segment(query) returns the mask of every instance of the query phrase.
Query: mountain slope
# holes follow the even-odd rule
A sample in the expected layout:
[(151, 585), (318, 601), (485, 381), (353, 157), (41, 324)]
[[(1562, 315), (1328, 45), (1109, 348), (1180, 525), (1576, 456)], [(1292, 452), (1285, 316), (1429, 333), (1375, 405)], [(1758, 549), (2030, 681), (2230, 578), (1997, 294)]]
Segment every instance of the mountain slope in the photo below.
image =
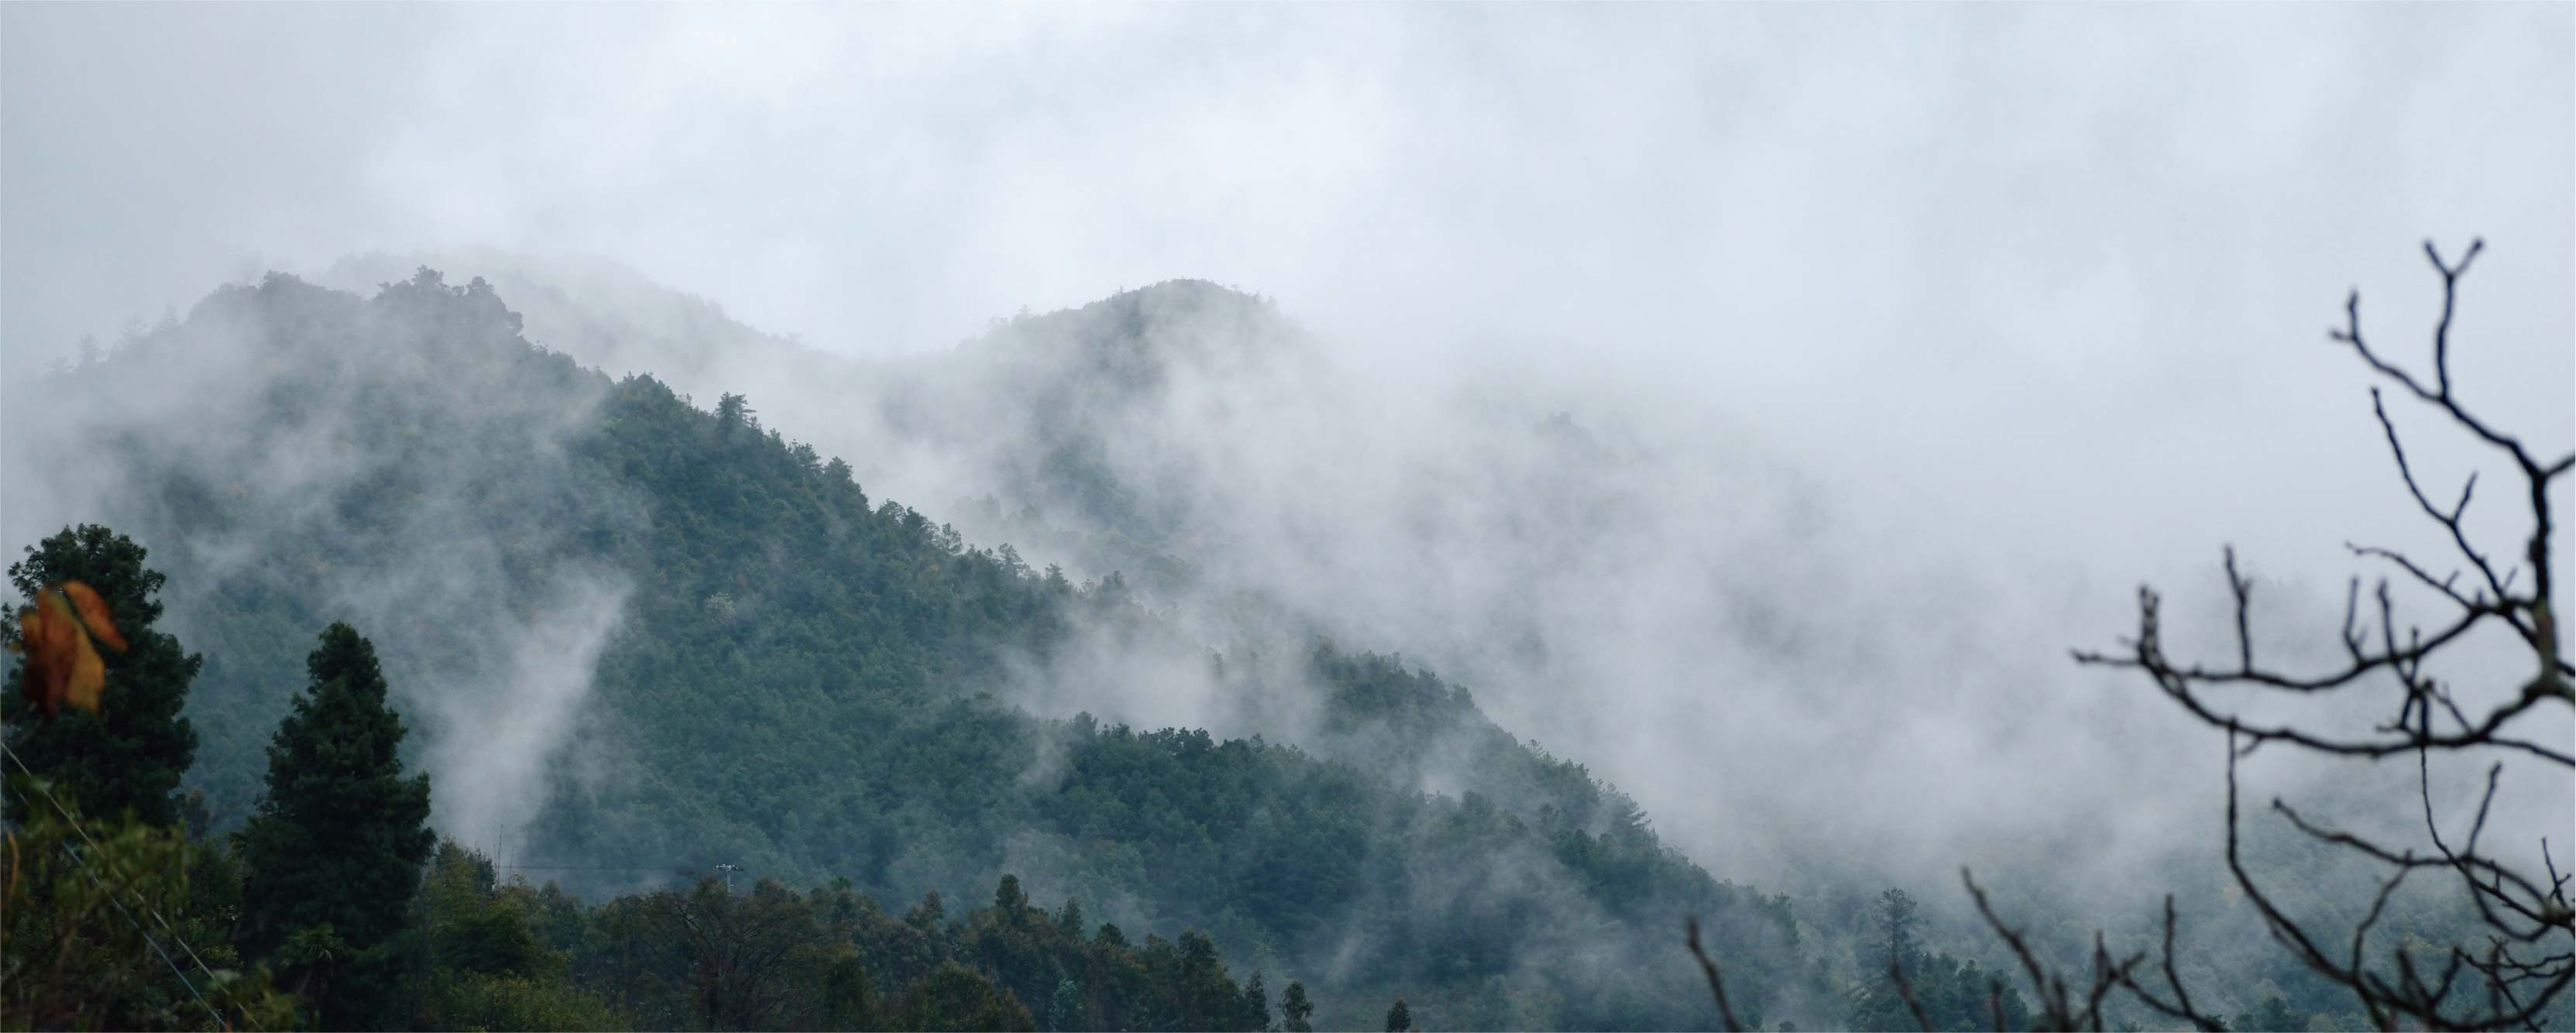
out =
[[(1631, 803), (1484, 721), (1467, 693), (1392, 658), (1344, 653), (1321, 641), (1241, 642), (1215, 656), (1112, 579), (1083, 588), (863, 492), (846, 465), (786, 439), (732, 398), (708, 412), (647, 377), (614, 381), (523, 341), (518, 318), (483, 281), (455, 288), (426, 272), (365, 299), (280, 278), (215, 294), (188, 317), (50, 385), (43, 421), (102, 449), (49, 452), (64, 511), (113, 523), (145, 542), (170, 578), (170, 624), (209, 659), (191, 710), (205, 738), (197, 775), (219, 811), (239, 815), (312, 626), (349, 618), (376, 639), (437, 786), (440, 825), (532, 875), (595, 891), (655, 882), (725, 862), (808, 884), (839, 876), (884, 899), (977, 892), (1004, 871), (1133, 929), (1210, 931), (1242, 967), (1284, 972), (1319, 988), (1319, 1023), (1360, 1024), (1397, 993), (1448, 1025), (1691, 1028), (1715, 1019), (1672, 933), (1679, 914), (1702, 914), (1739, 971), (1738, 1009), (1786, 1015), (1809, 988), (1787, 902), (1716, 881), (1660, 842)], [(1230, 719), (1308, 744), (1038, 718), (1013, 704), (1069, 679), (1147, 678), (1187, 663), (1237, 702)]]

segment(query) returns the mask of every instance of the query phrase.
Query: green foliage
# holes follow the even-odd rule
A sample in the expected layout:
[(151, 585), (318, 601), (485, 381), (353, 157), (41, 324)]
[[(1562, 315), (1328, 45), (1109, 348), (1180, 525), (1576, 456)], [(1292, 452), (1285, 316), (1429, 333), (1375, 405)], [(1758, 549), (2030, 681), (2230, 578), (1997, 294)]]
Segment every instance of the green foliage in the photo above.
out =
[(1279, 1028), (1282, 1033), (1311, 1033), (1310, 1018), (1313, 1012), (1313, 1004), (1309, 999), (1302, 981), (1292, 981), (1283, 992), (1281, 1000), (1281, 1020)]
[[(98, 714), (67, 708), (50, 720), (38, 721), (22, 690), (24, 667), (11, 667), (0, 703), (0, 721), (10, 729), (9, 746), (29, 771), (53, 781), (84, 813), (111, 816), (131, 811), (143, 826), (167, 826), (179, 823), (175, 795), (198, 747), (195, 729), (181, 711), (203, 660), (184, 651), (175, 637), (154, 627), (163, 611), (159, 597), (165, 575), (145, 566), (146, 548), (103, 526), (87, 524), (67, 529), (25, 549), (25, 558), (9, 566), (8, 577), (22, 599), (33, 600), (42, 586), (74, 580), (88, 583), (105, 601), (130, 647), (123, 651), (100, 649), (108, 678)], [(12, 795), (5, 812), (12, 823), (28, 820), (27, 800)], [(13, 607), (0, 637), (16, 642), (19, 631)]]
[(1051, 1030), (1067, 1030), (1083, 1028), (1083, 999), (1080, 986), (1069, 977), (1058, 981), (1045, 1016), (1046, 1027)]
[[(32, 549), (18, 586), (75, 575), (106, 592), (132, 637), (167, 647), (111, 657), (109, 716), (86, 744), (46, 748), (86, 716), (31, 728), (8, 712), (32, 762), (102, 814), (124, 809), (166, 826), (192, 728), (203, 737), (191, 823), (220, 825), (264, 795), (237, 856), (200, 850), (190, 870), (198, 915), (238, 915), (246, 944), (288, 968), (322, 1003), (321, 1022), (552, 1028), (984, 1026), (1259, 1028), (1271, 1020), (1259, 977), (1240, 987), (1224, 964), (1333, 978), (1289, 982), (1278, 1000), (1281, 1029), (1358, 1028), (1397, 994), (1458, 1027), (1695, 1028), (1717, 1020), (1674, 928), (1698, 915), (1742, 1017), (1910, 1027), (1871, 952), (1898, 958), (1940, 1025), (1984, 1024), (1988, 972), (1926, 946), (1964, 942), (1954, 929), (1872, 930), (1861, 901), (1813, 907), (1715, 879), (1661, 841), (1632, 800), (1486, 720), (1469, 692), (1401, 658), (1306, 641), (1237, 643), (1210, 667), (1245, 715), (1294, 694), (1299, 743), (1031, 716), (995, 697), (1091, 635), (1200, 647), (1134, 599), (1187, 578), (1168, 548), (1183, 515), (1111, 478), (1103, 426), (1070, 426), (1036, 455), (1010, 457), (1030, 499), (1076, 511), (1106, 538), (1077, 551), (1135, 561), (1086, 587), (861, 490), (846, 463), (762, 426), (748, 399), (728, 393), (708, 411), (646, 376), (614, 381), (528, 343), (493, 289), (422, 272), (367, 299), (279, 278), (216, 293), (189, 317), (68, 376), (101, 380), (210, 351), (263, 374), (184, 419), (155, 412), (105, 451), (138, 492), (124, 504), (174, 582), (172, 621), (209, 655), (203, 667), (150, 625), (160, 584), (133, 543), (88, 526)], [(427, 786), (402, 778), (380, 670), (355, 633), (325, 635), (334, 673), (290, 701), (311, 630), (358, 600), (381, 600), (385, 669), (415, 691), (477, 683), (497, 642), (536, 622), (561, 581), (603, 571), (631, 587), (579, 718), (585, 777), (554, 769), (520, 790), (544, 807), (520, 858), (598, 871), (565, 887), (611, 900), (587, 908), (563, 889), (497, 881), (488, 859), (442, 850), (417, 898)], [(1178, 309), (1222, 323), (1258, 315), (1213, 286), (1180, 284), (1029, 322), (1023, 345), (1071, 334), (1087, 351), (1053, 358), (1001, 349), (1042, 427), (1082, 414), (1085, 392), (1147, 392), (1168, 373), (1142, 321)], [(284, 489), (242, 472), (318, 442), (347, 469)], [(774, 877), (739, 895), (706, 883), (633, 893), (722, 860)], [(2278, 972), (2292, 1014), (2327, 1013), (2330, 987)], [(946, 432), (965, 407), (930, 398), (903, 417)], [(990, 906), (953, 919), (943, 900), (978, 900), (1009, 869)]]
[(19, 778), (9, 784), (12, 799), (33, 800), (28, 819), (11, 830), (0, 847), (0, 886), (7, 887), (0, 908), (0, 1028), (195, 1029), (232, 1024), (279, 1030), (294, 1025), (293, 999), (273, 990), (264, 971), (244, 968), (225, 936), (233, 867), (175, 830), (146, 825), (129, 814), (116, 820), (85, 820), (70, 800), (58, 812), (52, 804), (68, 794), (43, 781)]
[(400, 940), (433, 838), (427, 827), (430, 788), (426, 774), (404, 779), (397, 751), (406, 729), (386, 704), (386, 687), (371, 645), (346, 624), (333, 624), (308, 659), (309, 689), (295, 699), (270, 748), (269, 795), (238, 835), (249, 876), (244, 889), (243, 944), (257, 953), (277, 955), (283, 972), (311, 997), (319, 1020), (335, 1028), (383, 1027), (401, 1021), (395, 1003), (406, 967)]
[(1387, 1033), (1404, 1033), (1413, 1029), (1411, 1012), (1406, 1002), (1399, 997), (1386, 1012), (1384, 1028)]
[[(1138, 946), (1109, 931), (1093, 939), (1029, 904), (1012, 878), (997, 888), (994, 905), (951, 920), (934, 893), (898, 918), (842, 881), (800, 894), (768, 879), (737, 895), (708, 878), (684, 892), (668, 890), (616, 898), (578, 915), (564, 937), (570, 945), (570, 987), (633, 1010), (629, 1020), (646, 1028), (785, 1029), (1264, 1029), (1252, 991), (1234, 982), (1210, 939), (1185, 932), (1176, 944), (1152, 936)], [(1045, 1003), (1043, 1016), (1025, 1005), (1031, 999)]]
[(1914, 964), (1920, 949), (1916, 942), (1913, 930), (1919, 922), (1918, 905), (1902, 889), (1890, 888), (1882, 892), (1874, 921), (1880, 933), (1878, 957), (1882, 964), (1900, 969), (1908, 969)]
[(923, 1031), (1004, 1031), (1036, 1029), (1030, 1013), (1017, 999), (986, 977), (955, 962), (949, 962), (915, 984), (906, 992), (898, 1020), (901, 1029)]
[(819, 1028), (833, 1030), (860, 1030), (872, 1028), (880, 1021), (879, 1004), (875, 988), (855, 950), (845, 945), (825, 964), (822, 975), (822, 1004)]
[[(809, 884), (840, 876), (879, 900), (981, 891), (1012, 865), (1058, 894), (1113, 906), (1120, 925), (1181, 957), (1185, 931), (1268, 969), (1353, 951), (1346, 980), (1323, 1005), (1348, 1024), (1373, 1018), (1359, 1001), (1404, 992), (1460, 1022), (1684, 1027), (1712, 1021), (1671, 938), (1675, 915), (1702, 914), (1716, 948), (1740, 958), (1750, 1008), (1768, 1000), (1801, 950), (1785, 902), (1715, 881), (1659, 841), (1631, 802), (1485, 721), (1467, 692), (1398, 659), (1299, 641), (1265, 647), (1289, 663), (1226, 663), (1226, 690), (1253, 700), (1324, 686), (1326, 730), (1308, 747), (1034, 718), (988, 694), (1058, 655), (1079, 625), (1177, 643), (1172, 626), (1130, 602), (1121, 577), (1084, 589), (865, 492), (814, 453), (760, 426), (739, 397), (706, 411), (646, 377), (614, 382), (519, 340), (516, 321), (485, 285), (449, 286), (427, 271), (365, 300), (280, 278), (210, 297), (189, 319), (80, 376), (242, 340), (276, 372), (237, 427), (192, 453), (136, 442), (125, 457), (156, 500), (138, 515), (187, 567), (189, 625), (213, 656), (192, 705), (210, 743), (199, 776), (218, 812), (248, 799), (253, 721), (278, 721), (296, 639), (334, 604), (425, 567), (469, 562), (496, 582), (457, 598), (418, 592), (384, 634), (386, 670), (464, 675), (569, 572), (611, 570), (631, 586), (619, 628), (598, 658), (583, 727), (601, 744), (602, 777), (524, 787), (544, 807), (520, 856), (536, 864), (640, 867), (648, 876), (727, 863)], [(342, 441), (361, 475), (326, 486), (324, 498), (275, 497), (227, 472), (317, 433)], [(1026, 1004), (1050, 1007), (1063, 977), (1100, 997), (1087, 971), (1028, 976), (998, 957), (997, 977)], [(937, 965), (861, 954), (877, 993), (898, 997)], [(898, 953), (946, 957), (940, 918)], [(1476, 791), (1440, 798), (1410, 788), (1436, 773)], [(488, 543), (493, 554), (425, 554), (422, 541)], [(632, 885), (621, 870), (567, 888), (596, 894)], [(643, 1025), (695, 1022), (675, 1009), (637, 1015)], [(1542, 984), (1514, 997), (1490, 991), (1505, 977)], [(1214, 1015), (1213, 997), (1170, 1004)], [(1531, 955), (1577, 959), (1534, 969)]]
[(1256, 971), (1244, 985), (1242, 1012), (1249, 1028), (1255, 1030), (1268, 1030), (1273, 1026), (1267, 992), (1262, 975)]
[[(1844, 1021), (1850, 1028), (1864, 1030), (1919, 1030), (1927, 1020), (1934, 1030), (1983, 1030), (1997, 1028), (1998, 1008), (2003, 1029), (2027, 1028), (2028, 1010), (2017, 988), (1997, 983), (2003, 974), (1983, 972), (1976, 962), (1959, 960), (1946, 953), (1926, 951), (1921, 945), (1916, 931), (1922, 920), (1917, 902), (1901, 889), (1887, 888), (1875, 900), (1870, 910), (1871, 950), (1847, 996)], [(1919, 1021), (1903, 996), (1909, 988), (1924, 1013)], [(1906, 984), (1900, 987), (1891, 969), (1903, 972)]]
[(443, 1030), (538, 1031), (577, 1031), (623, 1029), (617, 1015), (595, 998), (559, 980), (473, 973), (451, 973), (433, 977), (424, 994), (425, 1020), (419, 1028)]
[(625, 1028), (626, 1020), (604, 1001), (576, 986), (569, 977), (569, 953), (545, 943), (540, 930), (569, 923), (577, 933), (582, 920), (579, 905), (559, 895), (534, 891), (523, 883), (496, 885), (492, 862), (449, 841), (439, 844), (420, 887), (413, 920), (424, 935), (431, 969), (418, 994), (418, 1010), (410, 1022), (421, 1029), (578, 1030)]
[(2241, 1031), (2303, 1031), (2310, 1027), (2308, 1019), (2292, 1010), (2284, 996), (2273, 994), (2265, 998), (2262, 1005), (2251, 1013), (2234, 1016), (2228, 1023), (2229, 1029)]

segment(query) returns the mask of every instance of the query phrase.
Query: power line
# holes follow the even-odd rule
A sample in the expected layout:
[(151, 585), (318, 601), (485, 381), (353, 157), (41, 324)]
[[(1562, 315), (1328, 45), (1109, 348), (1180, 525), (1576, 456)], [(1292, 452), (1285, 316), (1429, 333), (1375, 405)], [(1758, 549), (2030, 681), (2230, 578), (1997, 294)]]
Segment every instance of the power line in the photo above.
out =
[(491, 866), (506, 871), (690, 871), (690, 866)]
[[(90, 847), (93, 854), (104, 856), (98, 844), (64, 804), (45, 786), (35, 781), (36, 773), (4, 741), (0, 741), (0, 755), (13, 762), (29, 777), (28, 785), (46, 798), (69, 827)], [(219, 1010), (209, 1003), (123, 903), (110, 894), (108, 899), (165, 962), (188, 991), (221, 1026), (227, 1024)], [(209, 980), (217, 977), (168, 919), (138, 895), (137, 900)], [(87, 860), (66, 842), (63, 848), (83, 870), (83, 874), (102, 889), (106, 888), (95, 873), (86, 870)], [(265, 1031), (245, 1007), (242, 1016), (255, 1030)]]
[[(221, 1012), (206, 1000), (166, 951), (151, 936), (113, 892), (107, 894), (106, 898), (128, 922), (170, 969), (182, 985), (219, 1025), (226, 1024)], [(103, 891), (107, 889), (106, 884), (100, 880), (97, 874), (86, 869), (86, 861), (79, 852), (68, 843), (61, 843), (62, 848), (74, 861), (76, 865), (82, 866), (82, 874)], [(195, 960), (195, 955), (174, 932), (172, 936)], [(247, 1021), (251, 1017), (245, 1011), (244, 1017)], [(201, 969), (204, 965), (199, 961)]]

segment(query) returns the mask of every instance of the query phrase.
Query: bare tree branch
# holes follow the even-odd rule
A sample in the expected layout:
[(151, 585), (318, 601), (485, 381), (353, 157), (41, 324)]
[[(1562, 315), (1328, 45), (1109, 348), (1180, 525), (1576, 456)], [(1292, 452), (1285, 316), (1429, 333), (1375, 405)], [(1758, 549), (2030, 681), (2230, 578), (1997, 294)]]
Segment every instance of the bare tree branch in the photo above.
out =
[(1686, 918), (1686, 943), (1704, 973), (1726, 1029), (1733, 1033), (1739, 1033), (1743, 1028), (1732, 1009), (1717, 965), (1702, 948), (1699, 926), (1696, 917)]
[[(2376, 353), (2363, 334), (2357, 292), (2347, 299), (2345, 326), (2329, 333), (2376, 372), (2512, 463), (2525, 482), (2530, 531), (2515, 563), (2477, 545), (2464, 521), (2479, 479), (2466, 475), (2457, 500), (2444, 506), (2427, 493), (2379, 387), (2371, 390), (2372, 408), (2403, 487), (2420, 512), (2444, 531), (2470, 582), (2393, 549), (2346, 544), (2355, 557), (2387, 563), (2451, 610), (2431, 631), (2401, 621), (2388, 579), (2375, 586), (2376, 628), (2362, 629), (2359, 578), (2353, 582), (2340, 635), (2347, 659), (2322, 672), (2296, 673), (2257, 665), (2253, 645), (2252, 584), (2228, 548), (2221, 563), (2234, 604), (2235, 664), (2228, 668), (2176, 662), (2164, 653), (2157, 592), (2141, 588), (2138, 633), (2116, 654), (2077, 651), (2078, 663), (2142, 672), (2187, 714), (2228, 734), (2226, 856), (2232, 877), (2278, 941), (2311, 970), (2351, 991), (2372, 1023), (2386, 1029), (2401, 1021), (2430, 1029), (2531, 1027), (2544, 1016), (2560, 1020), (2576, 959), (2576, 926), (2567, 903), (2566, 882), (2542, 841), (2540, 877), (2480, 850), (2503, 770), (2501, 760), (2489, 765), (2484, 792), (2462, 838), (2448, 838), (2431, 789), (2430, 755), (2488, 752), (2534, 758), (2566, 774), (2576, 762), (2565, 742), (2575, 673), (2558, 641), (2551, 562), (2554, 521), (2548, 495), (2552, 482), (2576, 466), (2576, 454), (2544, 464), (2522, 442), (2473, 414), (2456, 392), (2450, 362), (2460, 281), (2484, 245), (2476, 241), (2452, 264), (2428, 241), (2424, 251), (2444, 283), (2429, 378), (2419, 377)], [(2237, 760), (2271, 742), (2322, 755), (2374, 759), (2416, 753), (2419, 801), (2432, 853), (2393, 847), (2314, 821), (2277, 798), (2271, 807), (2293, 830), (2383, 868), (2377, 892), (2341, 950), (2331, 951), (2257, 883), (2242, 858)], [(2403, 944), (2388, 948), (2385, 968), (2372, 965), (2370, 937), (2413, 872), (2440, 869), (2454, 871), (2487, 932), (2483, 952), (2455, 944), (2439, 954), (2439, 971), (2429, 973)], [(2213, 697), (2218, 690), (2260, 690), (2319, 700), (2378, 679), (2394, 680), (2400, 688), (2395, 716), (2364, 735), (2316, 731), (2292, 721), (2258, 722)], [(2533, 651), (2531, 679), (2472, 708), (2429, 669), (2434, 658), (2489, 624), (2501, 624)], [(2123, 985), (2150, 1009), (2209, 1028), (2213, 1019), (2196, 1011), (2171, 961), (2174, 920), (2168, 900), (2164, 978), (2170, 1000), (2130, 981)], [(2463, 977), (2482, 985), (2483, 994), (2459, 995)]]
[[(1930, 1033), (1934, 1030), (1934, 1025), (1922, 1005), (1900, 963), (1892, 959), (1887, 969), (1901, 999), (1921, 1030)], [(2001, 1029), (2000, 1020), (1997, 1028)]]
[[(2532, 1028), (2563, 1023), (2576, 970), (2576, 917), (2568, 905), (2567, 882), (2542, 839), (2539, 876), (2480, 850), (2503, 771), (2501, 760), (2489, 766), (2483, 795), (2459, 839), (2447, 835), (2431, 788), (2430, 755), (2492, 753), (2533, 758), (2566, 776), (2576, 764), (2566, 743), (2576, 673), (2559, 641), (2551, 563), (2554, 523), (2548, 493), (2553, 481), (2576, 468), (2576, 453), (2544, 464), (2520, 441), (2474, 415), (2456, 393), (2449, 363), (2460, 281), (2484, 246), (2476, 241), (2452, 264), (2428, 241), (2424, 251), (2444, 282), (2429, 383), (2374, 352), (2362, 332), (2357, 291), (2347, 299), (2345, 327), (2329, 332), (2377, 373), (2508, 459), (2524, 480), (2530, 530), (2516, 563), (2476, 544), (2463, 520), (2478, 485), (2475, 472), (2465, 477), (2456, 503), (2438, 505), (2425, 490), (2379, 387), (2371, 390), (2373, 408), (2401, 482), (2418, 509), (2444, 531), (2471, 583), (2393, 549), (2345, 544), (2355, 557), (2387, 563), (2451, 609), (2430, 631), (2402, 621), (2387, 578), (2374, 587), (2375, 627), (2363, 626), (2360, 578), (2353, 579), (2339, 636), (2346, 660), (2323, 671), (2295, 672), (2257, 664), (2252, 608), (2255, 585), (2228, 547), (2221, 565), (2233, 603), (2234, 664), (2177, 663), (2164, 652), (2159, 593), (2141, 587), (2137, 633), (2115, 653), (2075, 651), (2078, 663), (2140, 672), (2190, 716), (2226, 734), (2225, 856), (2230, 875), (2277, 942), (2306, 967), (2352, 993), (2370, 1022), (2379, 1028), (2474, 1029)], [(2271, 808), (2296, 832), (2383, 869), (2367, 911), (2337, 949), (2293, 916), (2254, 877), (2243, 858), (2238, 761), (2274, 742), (2320, 756), (2376, 759), (2413, 751), (2418, 763), (2418, 796), (2432, 853), (2390, 847), (2311, 819), (2277, 798)], [(2226, 1024), (2195, 1005), (2175, 963), (2176, 918), (2172, 897), (2166, 897), (2161, 989), (2144, 986), (2134, 975), (2142, 954), (2115, 962), (2097, 932), (2091, 983), (2079, 1006), (2064, 982), (1993, 909), (1984, 891), (1963, 870), (1963, 879), (1984, 920), (2020, 962), (2040, 1002), (2036, 1028), (2100, 1028), (2103, 999), (2118, 988), (2157, 1013), (2212, 1031)], [(2374, 966), (2371, 938), (2411, 874), (2444, 868), (2456, 874), (2485, 932), (2482, 949), (2458, 943), (2434, 952), (2395, 943)], [(2364, 735), (2318, 731), (2294, 721), (2255, 721), (2215, 697), (2221, 691), (2273, 692), (2304, 700), (2335, 700), (2354, 687), (2384, 678), (2400, 686), (2396, 714)], [(2530, 680), (2473, 708), (2430, 670), (2432, 660), (2484, 626), (2500, 623), (2533, 652)], [(1999, 980), (1994, 986), (1997, 1024), (2002, 1025)]]

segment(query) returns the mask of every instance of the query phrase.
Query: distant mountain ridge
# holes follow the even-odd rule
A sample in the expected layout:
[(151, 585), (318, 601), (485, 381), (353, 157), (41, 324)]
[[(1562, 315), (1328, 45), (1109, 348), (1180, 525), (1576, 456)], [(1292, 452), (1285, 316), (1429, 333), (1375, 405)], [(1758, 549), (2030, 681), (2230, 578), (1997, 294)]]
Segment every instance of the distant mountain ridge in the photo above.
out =
[[(861, 490), (849, 464), (794, 441), (735, 402), (701, 409), (645, 376), (614, 380), (522, 338), (525, 323), (489, 280), (452, 285), (425, 270), (365, 298), (280, 277), (215, 293), (187, 316), (63, 377), (55, 414), (107, 445), (94, 514), (143, 540), (171, 579), (169, 624), (209, 661), (191, 703), (204, 740), (196, 776), (220, 814), (239, 817), (311, 628), (349, 618), (373, 636), (438, 787), (441, 824), (536, 874), (604, 890), (728, 862), (800, 882), (840, 877), (887, 899), (976, 891), (1004, 872), (1136, 929), (1210, 931), (1243, 966), (1297, 975), (1319, 990), (1319, 1021), (1357, 1025), (1397, 993), (1453, 1025), (1685, 1028), (1712, 1022), (1690, 962), (1672, 948), (1675, 915), (1703, 914), (1743, 969), (1740, 1009), (1785, 1014), (1812, 993), (1787, 901), (1716, 881), (1659, 841), (1633, 803), (1485, 721), (1470, 696), (1413, 665), (1312, 640), (1240, 641), (1216, 653), (1169, 618), (1136, 605), (1122, 577), (1085, 587)], [(1012, 704), (1070, 681), (1185, 677), (1217, 694), (1240, 726), (1270, 724), (1307, 745), (1036, 718)], [(1217, 321), (1267, 318), (1234, 294), (1167, 284), (1056, 318), (1127, 324), (1165, 303)], [(1445, 796), (1414, 789), (1436, 777), (1456, 784)]]
[[(877, 364), (837, 359), (734, 323), (717, 307), (607, 266), (653, 299), (627, 310), (505, 271), (457, 283), (418, 267), (352, 294), (280, 276), (232, 289), (66, 373), (6, 384), (12, 537), (96, 519), (139, 537), (170, 580), (167, 625), (208, 658), (191, 706), (203, 744), (192, 777), (217, 825), (240, 820), (255, 790), (261, 751), (320, 623), (351, 619), (375, 638), (414, 736), (412, 761), (438, 776), (439, 825), (524, 875), (594, 894), (658, 883), (722, 862), (808, 886), (840, 878), (882, 900), (984, 892), (1003, 871), (1140, 933), (1213, 932), (1232, 966), (1315, 987), (1324, 1026), (1363, 1026), (1401, 994), (1423, 1022), (1491, 1028), (1696, 1028), (1715, 1020), (1670, 926), (1687, 913), (1705, 918), (1742, 1016), (1848, 1025), (1871, 985), (1869, 913), (1888, 859), (1867, 851), (1790, 854), (1797, 901), (1713, 879), (1667, 842), (1679, 828), (1699, 851), (1766, 833), (1686, 810), (1659, 836), (1638, 803), (1505, 728), (1539, 729), (1580, 756), (1582, 719), (1615, 712), (1624, 668), (1562, 663), (1569, 646), (1705, 639), (1707, 611), (1678, 608), (1660, 569), (1721, 571), (1722, 632), (1758, 647), (1718, 670), (1780, 658), (1825, 687), (1872, 670), (1847, 652), (1875, 644), (1802, 622), (1759, 592), (1813, 538), (1813, 512), (1753, 490), (1665, 499), (1671, 467), (1618, 428), (1498, 404), (1390, 463), (1362, 394), (1266, 302), (1200, 281), (1163, 283), (1062, 312), (1008, 319), (950, 351)], [(2198, 982), (2245, 1010), (2282, 991), (2300, 1014), (2334, 1013), (2333, 990), (2275, 954), (2202, 869), (2176, 869)], [(2089, 913), (2131, 942), (2154, 939), (2156, 914), (2073, 887), (2004, 878), (1997, 900), (2072, 957)], [(1983, 930), (1923, 888), (1928, 940), (1995, 960)], [(1754, 535), (1764, 556), (1691, 547), (1711, 502)], [(626, 363), (667, 356), (696, 386), (598, 371), (575, 348)], [(2391, 922), (2430, 929), (2451, 917), (2408, 900)], [(2078, 822), (2049, 847), (2099, 851)], [(1699, 790), (1760, 799), (1777, 781)], [(1511, 592), (1461, 594), (1461, 571)], [(2275, 868), (2308, 860), (2257, 840)]]

